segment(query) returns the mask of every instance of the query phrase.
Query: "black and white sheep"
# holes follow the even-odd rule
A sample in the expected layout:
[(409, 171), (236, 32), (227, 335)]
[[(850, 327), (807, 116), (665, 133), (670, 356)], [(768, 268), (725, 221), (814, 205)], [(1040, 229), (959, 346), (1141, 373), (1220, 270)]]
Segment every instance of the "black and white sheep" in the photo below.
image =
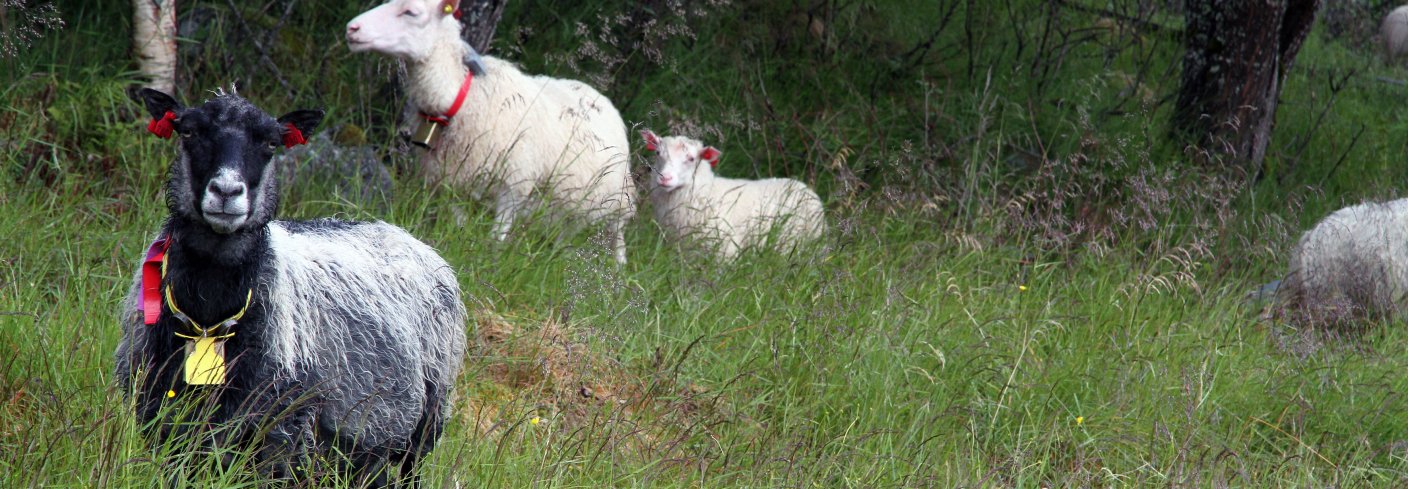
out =
[(138, 417), (159, 443), (189, 434), (173, 413), (172, 405), (199, 398), (215, 407), (202, 421), (222, 428), (201, 443), (254, 448), (261, 471), (280, 478), (295, 477), (305, 461), (336, 459), (334, 451), (346, 457), (339, 470), (364, 483), (380, 487), (388, 482), (385, 466), (399, 462), (403, 476), (437, 442), (451, 407), (454, 382), (465, 358), (465, 313), (455, 272), (434, 250), (397, 227), (383, 222), (273, 220), (278, 208), (277, 173), (270, 160), (278, 146), (296, 144), (322, 119), (322, 111), (299, 110), (275, 119), (237, 95), (222, 93), (198, 106), (185, 107), (164, 93), (145, 88), (138, 94), (154, 119), (149, 128), (159, 134), (180, 134), (179, 150), (166, 187), (169, 216), (159, 234), (165, 246), (153, 246), (119, 311), (123, 337), (116, 350), (116, 382), (134, 397)]
[[(357, 16), (347, 24), (346, 39), (352, 52), (372, 51), (406, 61), (408, 93), (422, 115), (429, 119), (442, 118), (446, 125), (438, 141), (421, 158), (424, 175), (431, 183), (444, 182), (471, 190), (476, 197), (492, 198), (495, 203), (494, 238), (505, 240), (516, 217), (529, 209), (534, 192), (540, 192), (552, 215), (569, 220), (605, 225), (613, 242), (616, 261), (626, 262), (623, 228), (635, 214), (636, 196), (629, 169), (628, 140), (623, 120), (611, 101), (589, 86), (578, 81), (528, 75), (509, 62), (490, 56), (477, 57), (460, 36), (461, 24), (451, 13), (457, 11), (459, 0), (393, 0)], [(464, 60), (474, 59), (484, 73), (472, 73)]]
[(713, 169), (721, 156), (720, 151), (697, 140), (682, 136), (660, 137), (649, 130), (641, 130), (648, 151), (654, 151), (646, 184), (656, 220), (672, 243), (699, 242), (712, 249), (718, 258), (731, 259), (742, 249), (772, 240), (774, 249), (786, 252), (801, 244), (819, 239), (826, 231), (823, 205), (817, 194), (804, 183), (790, 178), (773, 178), (758, 180), (733, 179), (716, 176)]
[(1295, 318), (1318, 322), (1334, 322), (1365, 317), (1391, 317), (1408, 310), (1408, 198), (1382, 203), (1366, 203), (1344, 208), (1332, 213), (1304, 234), (1292, 251), (1287, 274), (1276, 287), (1276, 301)]

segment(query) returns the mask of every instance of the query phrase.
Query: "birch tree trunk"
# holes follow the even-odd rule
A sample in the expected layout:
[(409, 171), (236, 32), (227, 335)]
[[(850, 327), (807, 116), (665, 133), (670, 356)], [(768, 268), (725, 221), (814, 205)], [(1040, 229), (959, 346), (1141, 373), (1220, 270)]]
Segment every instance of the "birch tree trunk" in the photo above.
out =
[(176, 45), (176, 0), (133, 0), (134, 10), (134, 24), (133, 47), (139, 66), (139, 70), (148, 81), (147, 87), (174, 95), (177, 54)]
[(1186, 29), (1182, 79), (1173, 117), (1173, 128), (1212, 160), (1249, 169), (1261, 166), (1272, 133), (1279, 94), (1296, 55), (1313, 24), (1321, 0), (1185, 0)]

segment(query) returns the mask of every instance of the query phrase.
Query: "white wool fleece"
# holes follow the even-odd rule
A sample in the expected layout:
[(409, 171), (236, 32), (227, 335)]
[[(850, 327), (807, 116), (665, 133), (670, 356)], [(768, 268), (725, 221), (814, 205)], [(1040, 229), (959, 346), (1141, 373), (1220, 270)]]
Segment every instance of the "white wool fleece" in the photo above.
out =
[[(505, 240), (514, 219), (529, 209), (530, 196), (539, 191), (553, 214), (606, 226), (613, 238), (617, 262), (625, 262), (624, 226), (635, 214), (635, 189), (629, 173), (628, 144), (624, 122), (611, 101), (589, 86), (577, 81), (527, 75), (510, 62), (488, 56), (481, 57), (485, 73), (474, 77), (468, 95), (436, 146), (422, 156), (425, 177), (432, 183), (444, 182), (470, 190), (478, 198), (492, 198), (496, 207), (494, 236)], [(407, 89), (421, 113), (442, 115), (452, 106), (468, 71), (461, 60), (471, 48), (460, 39), (460, 23), (444, 11), (444, 5), (456, 3), (427, 0), (393, 0), (358, 16), (348, 24), (347, 39), (352, 51), (373, 51), (406, 60), (409, 77)]]
[(1331, 214), (1303, 235), (1291, 255), (1288, 273), (1277, 291), (1278, 299), (1284, 306), (1312, 314), (1311, 318), (1330, 317), (1343, 313), (1362, 313), (1372, 316), (1392, 316), (1403, 312), (1408, 285), (1408, 198), (1382, 203), (1365, 203), (1341, 209)]
[(1380, 36), (1386, 56), (1390, 61), (1408, 54), (1408, 5), (1396, 8), (1386, 15), (1381, 24), (1380, 31)]
[[(371, 446), (405, 446), (425, 408), (427, 384), (442, 388), (436, 409), (447, 412), (453, 402), (452, 387), (462, 367), (466, 342), (464, 331), (467, 312), (458, 298), (456, 272), (432, 248), (395, 226), (382, 222), (290, 232), (282, 220), (269, 223), (271, 267), (257, 292), (267, 309), (260, 333), (267, 362), (258, 365), (258, 375), (269, 382), (318, 383), (318, 414), (324, 421), (355, 434), (358, 440)], [(140, 313), (140, 270), (132, 280), (120, 314), (125, 335), (117, 348), (118, 385), (129, 389), (134, 353), (148, 350), (148, 329)]]
[(719, 151), (691, 138), (676, 136), (661, 138), (647, 129), (640, 133), (655, 153), (651, 158), (651, 172), (646, 178), (655, 219), (673, 243), (701, 242), (721, 259), (732, 259), (742, 249), (766, 243), (771, 235), (773, 248), (785, 253), (804, 243), (818, 240), (826, 231), (823, 203), (807, 185), (794, 179), (776, 178), (757, 180), (732, 179), (716, 176), (713, 169), (720, 156)]

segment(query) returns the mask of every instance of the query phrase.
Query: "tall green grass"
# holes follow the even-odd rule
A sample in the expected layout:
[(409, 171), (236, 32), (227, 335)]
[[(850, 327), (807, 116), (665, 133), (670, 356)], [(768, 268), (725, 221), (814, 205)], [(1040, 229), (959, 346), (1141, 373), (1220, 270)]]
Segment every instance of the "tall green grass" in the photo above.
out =
[[(1095, 15), (1066, 10), (1051, 24), (1040, 1), (962, 3), (919, 61), (904, 56), (931, 34), (948, 7), (928, 2), (803, 6), (745, 1), (694, 13), (646, 3), (663, 22), (686, 23), (693, 35), (652, 40), (662, 57), (623, 49), (621, 62), (580, 51), (586, 39), (631, 39), (640, 34), (599, 19), (644, 8), (607, 2), (512, 4), (495, 48), (535, 71), (602, 80), (630, 123), (711, 136), (726, 154), (720, 171), (731, 176), (797, 175), (821, 187), (833, 230), (822, 247), (792, 256), (752, 253), (729, 265), (703, 262), (666, 244), (645, 212), (628, 230), (629, 264), (617, 268), (602, 245), (586, 234), (558, 242), (546, 226), (525, 224), (510, 244), (489, 240), (491, 215), (459, 192), (400, 177), (388, 208), (361, 208), (317, 184), (299, 184), (283, 204), (284, 218), (336, 216), (394, 222), (434, 246), (457, 268), (474, 321), (457, 416), (422, 472), (430, 486), (557, 487), (644, 486), (771, 487), (1403, 486), (1405, 479), (1405, 334), (1399, 324), (1370, 325), (1364, 333), (1338, 338), (1265, 320), (1245, 293), (1280, 272), (1287, 245), (1299, 230), (1345, 201), (1393, 196), (1402, 183), (1399, 88), (1376, 78), (1408, 78), (1408, 72), (1317, 32), (1307, 44), (1284, 93), (1266, 177), (1254, 186), (1211, 187), (1163, 132), (1179, 51), (1170, 34), (1102, 34)], [(150, 487), (173, 480), (199, 486), (257, 486), (243, 463), (228, 471), (179, 442), (153, 448), (143, 437), (127, 401), (111, 383), (117, 309), (140, 254), (164, 217), (161, 189), (174, 148), (143, 133), (140, 109), (125, 99), (124, 5), (61, 5), (67, 23), (0, 74), (0, 487)], [(232, 80), (269, 112), (323, 104), (331, 122), (364, 125), (374, 145), (388, 144), (397, 106), (387, 61), (347, 54), (334, 40), (359, 6), (302, 1), (270, 54), (297, 92), (290, 96), (252, 57), (192, 61), (185, 99)], [(1121, 76), (1142, 72), (1156, 103), (1128, 97)], [(270, 22), (282, 10), (248, 7), (249, 22)], [(212, 35), (212, 52), (249, 48)], [(1352, 71), (1332, 103), (1329, 81)], [(1166, 11), (1153, 19), (1176, 30), (1178, 14)], [(1061, 30), (1069, 31), (1070, 50), (1056, 60)], [(1150, 223), (1117, 216), (1144, 209)]]

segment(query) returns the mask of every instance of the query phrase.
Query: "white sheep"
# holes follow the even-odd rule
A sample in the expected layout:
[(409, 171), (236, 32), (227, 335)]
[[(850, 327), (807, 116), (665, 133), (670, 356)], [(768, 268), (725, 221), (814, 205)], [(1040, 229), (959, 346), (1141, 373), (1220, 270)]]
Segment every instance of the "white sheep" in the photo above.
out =
[(1408, 284), (1408, 198), (1382, 203), (1365, 203), (1341, 209), (1331, 214), (1304, 234), (1292, 252), (1287, 275), (1276, 288), (1277, 301), (1297, 318), (1313, 321), (1333, 321), (1358, 317), (1384, 317), (1403, 310)]
[(1384, 17), (1380, 29), (1380, 36), (1387, 59), (1392, 62), (1408, 53), (1408, 4), (1396, 8)]
[[(406, 61), (408, 93), (424, 117), (448, 117), (448, 127), (421, 159), (425, 177), (433, 183), (442, 181), (471, 191), (476, 198), (489, 197), (496, 203), (494, 237), (505, 240), (515, 218), (526, 210), (535, 191), (541, 191), (551, 214), (566, 219), (606, 225), (614, 242), (616, 261), (625, 263), (624, 225), (635, 215), (635, 188), (630, 176), (626, 128), (618, 112), (607, 98), (582, 82), (523, 74), (514, 64), (488, 55), (477, 59), (483, 73), (471, 76), (464, 60), (475, 58), (471, 47), (460, 39), (461, 24), (450, 12), (458, 11), (458, 0), (394, 0), (359, 15), (347, 24), (346, 38), (352, 52), (373, 51)], [(464, 84), (469, 87), (457, 114), (453, 108)]]
[(814, 191), (801, 181), (785, 178), (754, 180), (733, 179), (716, 176), (713, 169), (721, 156), (720, 151), (697, 140), (682, 136), (660, 137), (649, 130), (641, 130), (647, 149), (655, 152), (646, 185), (654, 210), (654, 216), (672, 243), (700, 240), (709, 241), (718, 257), (727, 260), (733, 258), (741, 249), (767, 242), (770, 236), (775, 249), (787, 253), (801, 244), (819, 239), (827, 230), (822, 202)]

